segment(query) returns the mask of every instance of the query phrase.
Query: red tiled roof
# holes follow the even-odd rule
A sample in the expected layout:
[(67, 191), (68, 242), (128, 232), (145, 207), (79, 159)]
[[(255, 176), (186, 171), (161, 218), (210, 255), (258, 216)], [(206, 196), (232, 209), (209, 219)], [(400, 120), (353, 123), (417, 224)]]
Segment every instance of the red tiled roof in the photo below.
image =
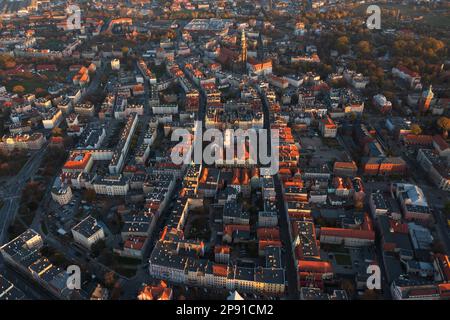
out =
[(270, 246), (275, 247), (280, 247), (282, 246), (281, 241), (277, 240), (261, 240), (258, 242), (259, 248), (259, 250), (265, 250), (263, 249)]
[(146, 237), (142, 237), (137, 236), (133, 237), (130, 237), (126, 240), (124, 244), (124, 248), (128, 248), (134, 250), (141, 250), (143, 247), (147, 238)]
[(325, 273), (329, 273), (333, 272), (333, 269), (331, 263), (327, 261), (314, 261), (302, 260), (298, 260), (298, 270), (301, 271), (306, 272)]
[(439, 135), (434, 135), (433, 138), (434, 142), (438, 145), (439, 149), (444, 150), (448, 149), (449, 147), (448, 143)]
[(216, 253), (229, 254), (230, 252), (230, 247), (228, 246), (215, 246), (214, 251)]
[(412, 77), (419, 77), (419, 74), (416, 72), (414, 72), (407, 68), (403, 66), (398, 66), (397, 69), (406, 74), (407, 74)]
[(374, 231), (368, 230), (356, 230), (352, 229), (336, 228), (332, 228), (322, 227), (321, 230), (321, 235), (333, 236), (345, 238), (355, 238), (360, 239), (375, 240), (375, 235)]
[(226, 265), (218, 264), (214, 264), (213, 267), (213, 274), (217, 276), (221, 276), (226, 277), (227, 275), (227, 267)]
[(278, 228), (258, 228), (257, 231), (257, 236), (259, 240), (279, 240), (280, 238), (280, 233)]

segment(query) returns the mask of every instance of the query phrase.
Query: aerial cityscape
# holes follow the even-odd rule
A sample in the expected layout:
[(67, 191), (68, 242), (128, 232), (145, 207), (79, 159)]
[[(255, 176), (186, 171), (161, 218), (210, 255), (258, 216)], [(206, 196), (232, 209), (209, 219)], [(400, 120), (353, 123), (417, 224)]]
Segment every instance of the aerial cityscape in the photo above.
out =
[(450, 5), (449, 1), (277, 0), (0, 0), (0, 300), (200, 300), (247, 301), (312, 300), (450, 300), (450, 36)]

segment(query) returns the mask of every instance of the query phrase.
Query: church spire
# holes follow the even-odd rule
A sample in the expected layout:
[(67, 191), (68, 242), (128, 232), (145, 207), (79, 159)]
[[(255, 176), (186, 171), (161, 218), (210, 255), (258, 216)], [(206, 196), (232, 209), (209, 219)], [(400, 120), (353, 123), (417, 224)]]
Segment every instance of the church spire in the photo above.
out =
[(247, 45), (245, 31), (243, 28), (241, 36), (241, 63), (242, 61), (244, 71), (246, 71), (247, 57)]

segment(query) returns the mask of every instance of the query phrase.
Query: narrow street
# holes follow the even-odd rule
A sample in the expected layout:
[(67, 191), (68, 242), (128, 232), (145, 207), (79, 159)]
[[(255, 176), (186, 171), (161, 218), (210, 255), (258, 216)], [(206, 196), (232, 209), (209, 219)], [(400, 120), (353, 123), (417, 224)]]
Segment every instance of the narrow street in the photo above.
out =
[[(279, 216), (280, 233), (281, 235), (284, 251), (283, 253), (285, 265), (285, 275), (288, 285), (287, 290), (289, 299), (299, 299), (299, 295), (297, 287), (298, 282), (297, 273), (295, 265), (295, 260), (293, 256), (292, 243), (290, 237), (288, 213), (285, 208), (281, 183), (277, 174), (273, 176), (277, 200), (277, 205)], [(264, 115), (264, 127), (268, 132), (269, 139), (267, 140), (268, 144), (268, 150), (271, 150), (270, 127), (270, 115), (268, 102), (264, 93), (260, 93), (260, 96), (262, 103)]]

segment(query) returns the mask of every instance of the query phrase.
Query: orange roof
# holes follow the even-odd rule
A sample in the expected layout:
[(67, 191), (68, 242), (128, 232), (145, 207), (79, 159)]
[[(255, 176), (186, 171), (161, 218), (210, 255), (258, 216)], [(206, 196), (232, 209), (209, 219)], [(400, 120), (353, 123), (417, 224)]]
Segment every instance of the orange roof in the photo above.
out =
[(69, 157), (69, 158), (64, 165), (63, 169), (84, 169), (92, 156), (90, 152), (72, 152)]
[(215, 253), (230, 254), (230, 252), (231, 248), (228, 246), (221, 245), (223, 246), (218, 245), (220, 246), (215, 246), (214, 251)]
[(257, 231), (257, 236), (259, 240), (279, 240), (280, 238), (280, 233), (278, 228), (276, 227), (274, 228), (258, 228)]
[(329, 273), (333, 272), (333, 269), (331, 263), (327, 261), (316, 261), (302, 260), (298, 260), (298, 270), (301, 271), (311, 272), (320, 273)]
[(327, 116), (327, 117), (321, 120), (323, 124), (327, 127), (332, 128), (336, 127), (336, 126), (334, 122), (331, 118)]
[(232, 224), (234, 225), (225, 225), (224, 228), (224, 234), (230, 234), (235, 231), (250, 231), (250, 226), (248, 225), (238, 225)]
[(442, 283), (438, 285), (439, 292), (442, 298), (443, 297), (450, 297), (450, 283)]
[(391, 219), (389, 222), (390, 222), (390, 226), (392, 230), (396, 233), (408, 234), (408, 224), (404, 223), (401, 223), (397, 221)]
[(427, 144), (432, 144), (433, 142), (433, 137), (430, 135), (420, 135), (408, 134), (403, 137), (406, 143), (410, 143)]
[(258, 245), (259, 243), (259, 250), (263, 250), (265, 248), (270, 246), (277, 247), (281, 247), (282, 245), (280, 240), (259, 240)]
[(124, 244), (124, 248), (126, 248), (134, 250), (141, 250), (144, 246), (145, 243), (147, 239), (146, 237), (134, 236), (135, 237), (130, 237), (126, 240)]
[(201, 178), (199, 182), (201, 183), (205, 183), (207, 179), (208, 175), (208, 168), (203, 168), (203, 173)]
[(233, 176), (231, 184), (234, 185), (239, 185), (241, 184), (239, 178), (239, 171), (241, 171), (237, 168), (236, 167), (233, 171)]
[(80, 81), (84, 82), (88, 81), (89, 76), (87, 75), (89, 74), (85, 73), (81, 76)]
[(334, 168), (345, 169), (352, 169), (357, 170), (357, 167), (354, 161), (350, 162), (338, 162), (338, 161), (334, 163)]
[(247, 169), (243, 169), (242, 172), (242, 184), (244, 185), (248, 185), (250, 181), (249, 174)]
[(138, 296), (138, 300), (170, 300), (170, 298), (172, 294), (172, 289), (167, 287), (167, 284), (163, 281), (161, 280), (160, 284), (156, 286), (145, 286), (139, 294)]
[(227, 275), (227, 267), (226, 265), (218, 264), (214, 264), (213, 267), (213, 273), (215, 276), (219, 276), (226, 277)]
[(54, 143), (61, 143), (63, 142), (63, 138), (59, 136), (52, 136), (51, 138), (51, 142)]

